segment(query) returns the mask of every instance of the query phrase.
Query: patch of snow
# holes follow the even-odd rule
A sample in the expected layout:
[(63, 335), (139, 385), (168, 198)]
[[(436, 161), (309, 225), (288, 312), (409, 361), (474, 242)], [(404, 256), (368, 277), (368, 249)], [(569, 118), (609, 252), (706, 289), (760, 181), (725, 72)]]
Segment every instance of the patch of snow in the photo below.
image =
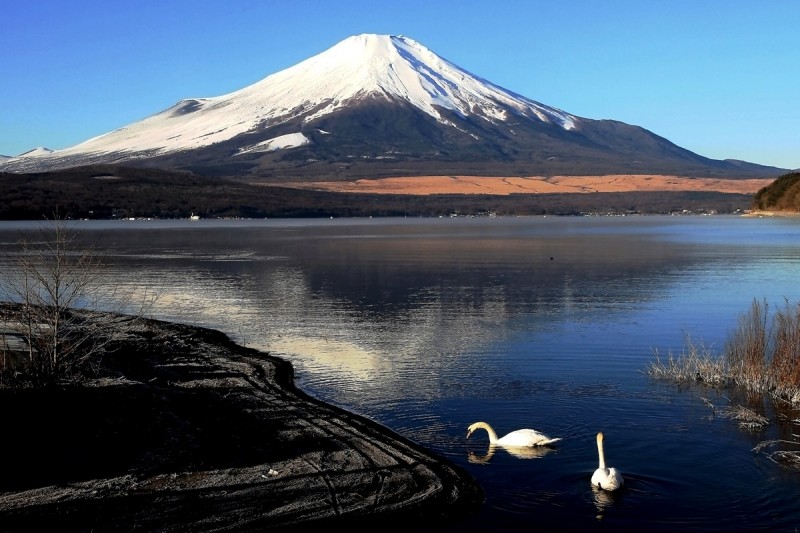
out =
[(247, 153), (260, 152), (269, 152), (273, 151), (293, 148), (309, 144), (310, 140), (301, 133), (293, 133), (280, 136), (257, 143), (240, 149), (236, 155)]

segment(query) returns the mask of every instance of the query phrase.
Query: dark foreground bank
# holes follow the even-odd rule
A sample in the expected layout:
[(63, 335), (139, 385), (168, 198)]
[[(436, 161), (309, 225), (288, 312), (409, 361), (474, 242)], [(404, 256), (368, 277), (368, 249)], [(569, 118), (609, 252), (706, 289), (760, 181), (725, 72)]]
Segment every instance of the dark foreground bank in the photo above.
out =
[(235, 344), (218, 331), (152, 320), (133, 319), (121, 325), (123, 337), (103, 359), (98, 376), (85, 384), (44, 391), (0, 389), (0, 403), (3, 407), (2, 472), (0, 479), (0, 532), (45, 531), (248, 531), (305, 529), (331, 525), (424, 525), (426, 530), (461, 521), (476, 511), (484, 497), (475, 480), (460, 468), (370, 420), (315, 400), (294, 387), (292, 368), (288, 362)]

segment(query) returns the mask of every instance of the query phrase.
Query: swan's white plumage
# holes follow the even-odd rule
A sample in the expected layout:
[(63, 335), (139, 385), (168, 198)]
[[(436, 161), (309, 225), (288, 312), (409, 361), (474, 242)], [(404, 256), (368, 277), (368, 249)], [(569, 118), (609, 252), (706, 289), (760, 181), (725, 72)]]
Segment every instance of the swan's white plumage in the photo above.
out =
[(496, 445), (518, 447), (527, 447), (548, 445), (561, 440), (561, 438), (552, 438), (537, 431), (532, 429), (521, 429), (513, 431), (500, 438), (499, 439), (493, 428), (486, 422), (479, 421), (472, 424), (468, 427), (467, 438), (469, 438), (475, 430), (480, 429), (486, 430), (489, 436), (490, 444)]
[(620, 471), (613, 467), (606, 467), (603, 444), (604, 438), (603, 432), (599, 432), (596, 436), (599, 460), (599, 466), (594, 472), (591, 479), (591, 484), (603, 490), (612, 491), (617, 489), (623, 486), (624, 480)]

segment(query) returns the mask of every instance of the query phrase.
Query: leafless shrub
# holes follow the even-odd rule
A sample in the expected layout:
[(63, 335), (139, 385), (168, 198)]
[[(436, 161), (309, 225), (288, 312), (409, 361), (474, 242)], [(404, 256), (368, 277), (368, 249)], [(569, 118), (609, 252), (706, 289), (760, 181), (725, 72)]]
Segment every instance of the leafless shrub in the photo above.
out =
[(100, 257), (91, 246), (82, 247), (77, 244), (78, 232), (64, 220), (56, 218), (45, 222), (34, 236), (20, 235), (17, 252), (8, 258), (10, 267), (0, 272), (0, 294), (16, 305), (13, 312), (5, 312), (4, 327), (19, 334), (25, 339), (27, 347), (24, 359), (11, 364), (5, 359), (1, 376), (6, 383), (46, 386), (62, 380), (76, 378), (82, 371), (94, 369), (105, 347), (117, 333), (119, 320), (130, 320), (110, 312), (102, 315), (91, 315), (85, 311), (124, 309), (127, 297), (118, 293), (115, 286), (103, 282)]

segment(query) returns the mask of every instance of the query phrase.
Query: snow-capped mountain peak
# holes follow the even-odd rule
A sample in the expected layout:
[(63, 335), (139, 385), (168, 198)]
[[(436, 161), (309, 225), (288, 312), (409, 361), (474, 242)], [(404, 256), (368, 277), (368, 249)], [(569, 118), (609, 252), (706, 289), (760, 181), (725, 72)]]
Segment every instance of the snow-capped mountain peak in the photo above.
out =
[[(307, 122), (330, 113), (355, 100), (371, 97), (404, 100), (444, 124), (450, 124), (439, 110), (445, 109), (463, 116), (477, 115), (488, 121), (504, 121), (511, 112), (555, 124), (565, 129), (573, 128), (577, 119), (569, 114), (522, 97), (471, 74), (435, 54), (417, 42), (404, 36), (362, 34), (349, 37), (323, 52), (240, 90), (222, 96), (186, 99), (153, 116), (48, 155), (48, 159), (84, 157), (88, 161), (99, 159), (115, 162), (200, 148), (278, 125), (300, 116)], [(35, 150), (12, 159), (5, 164), (25, 168), (24, 160), (34, 156), (39, 167), (44, 153)], [(244, 146), (239, 152), (249, 151)]]
[[(312, 108), (328, 101), (328, 106), (309, 116), (307, 120), (329, 112), (350, 99), (370, 95), (381, 95), (403, 99), (437, 119), (442, 119), (436, 106), (459, 112), (463, 116), (474, 114), (479, 110), (486, 116), (504, 120), (506, 112), (501, 106), (509, 106), (526, 115), (534, 114), (541, 120), (554, 122), (569, 130), (574, 126), (575, 117), (561, 111), (522, 97), (475, 76), (440, 57), (412, 39), (402, 36), (362, 34), (347, 38), (326, 51), (231, 95), (258, 99), (263, 95), (270, 95), (270, 101), (276, 104), (284, 99), (282, 88), (299, 91), (299, 97)], [(282, 108), (290, 108), (291, 103), (283, 102)]]
[(710, 160), (678, 146), (642, 128), (617, 121), (581, 118), (516, 94), (466, 71), (405, 36), (363, 34), (349, 37), (317, 55), (264, 78), (254, 84), (220, 96), (184, 99), (160, 113), (66, 149), (49, 152), (42, 148), (0, 162), (0, 171), (33, 172), (93, 164), (120, 164), (186, 170), (217, 175), (283, 180), (291, 176), (352, 178), (358, 176), (441, 173), (484, 173), (488, 175), (552, 175), (633, 173), (703, 175), (710, 173), (748, 175), (774, 172), (769, 168)]

